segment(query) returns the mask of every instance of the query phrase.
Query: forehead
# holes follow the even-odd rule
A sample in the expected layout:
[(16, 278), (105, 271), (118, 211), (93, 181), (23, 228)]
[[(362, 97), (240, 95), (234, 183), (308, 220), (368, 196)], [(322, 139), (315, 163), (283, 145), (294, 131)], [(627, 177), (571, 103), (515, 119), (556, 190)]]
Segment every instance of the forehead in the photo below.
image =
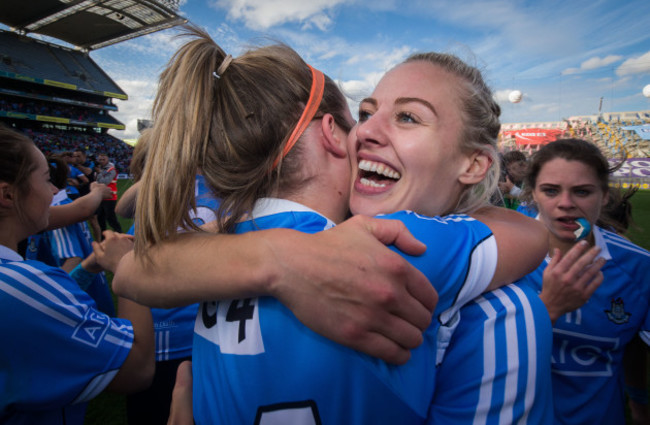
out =
[(600, 185), (600, 182), (593, 167), (590, 166), (583, 162), (572, 160), (569, 161), (562, 158), (555, 158), (542, 165), (539, 172), (537, 180), (537, 184), (552, 184), (570, 186), (595, 185)]
[(397, 98), (402, 97), (422, 98), (432, 103), (449, 102), (457, 106), (460, 105), (460, 88), (464, 83), (460, 78), (438, 66), (432, 63), (424, 61), (415, 61), (399, 65), (386, 73), (377, 86), (373, 94), (375, 97), (380, 96)]

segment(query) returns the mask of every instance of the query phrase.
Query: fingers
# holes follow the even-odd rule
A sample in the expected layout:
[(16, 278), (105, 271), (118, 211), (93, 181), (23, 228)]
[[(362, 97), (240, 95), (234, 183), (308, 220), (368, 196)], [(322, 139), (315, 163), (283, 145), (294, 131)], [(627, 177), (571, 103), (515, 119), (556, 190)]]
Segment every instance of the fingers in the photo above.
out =
[(381, 242), (387, 245), (393, 244), (402, 251), (410, 255), (422, 255), (426, 250), (426, 246), (412, 235), (401, 221), (381, 219), (358, 216), (352, 219), (365, 220), (364, 224), (371, 234)]
[[(585, 252), (584, 253), (585, 249), (579, 250), (582, 254), (579, 258), (574, 261), (569, 270), (570, 273), (576, 276), (579, 276), (583, 274), (585, 269), (593, 263), (595, 259), (601, 251), (600, 247), (594, 246)], [(565, 260), (569, 255), (573, 249), (565, 256)]]
[(411, 357), (410, 351), (382, 335), (377, 333), (368, 333), (361, 339), (359, 341), (357, 346), (352, 346), (352, 348), (378, 358), (386, 362), (397, 365), (405, 364)]

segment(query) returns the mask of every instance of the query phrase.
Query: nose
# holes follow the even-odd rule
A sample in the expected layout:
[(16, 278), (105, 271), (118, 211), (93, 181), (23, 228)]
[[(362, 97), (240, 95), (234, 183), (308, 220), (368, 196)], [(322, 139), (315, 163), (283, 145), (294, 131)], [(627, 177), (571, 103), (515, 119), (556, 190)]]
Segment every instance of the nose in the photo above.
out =
[(359, 121), (356, 128), (356, 137), (360, 144), (364, 145), (384, 145), (386, 142), (386, 133), (383, 127), (380, 114), (375, 113), (367, 118), (363, 121)]
[(570, 209), (574, 207), (575, 206), (572, 195), (569, 191), (563, 191), (559, 194), (558, 201), (558, 207), (564, 209)]
[(55, 186), (55, 185), (50, 182), (50, 184), (52, 191), (53, 195), (55, 195), (61, 190)]

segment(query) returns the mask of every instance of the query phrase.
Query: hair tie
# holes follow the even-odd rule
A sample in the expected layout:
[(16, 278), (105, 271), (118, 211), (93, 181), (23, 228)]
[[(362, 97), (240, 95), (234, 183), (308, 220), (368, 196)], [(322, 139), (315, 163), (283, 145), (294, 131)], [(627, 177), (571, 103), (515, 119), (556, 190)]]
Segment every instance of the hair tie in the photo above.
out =
[(322, 72), (308, 65), (312, 74), (312, 84), (308, 101), (299, 120), (286, 143), (282, 153), (274, 162), (272, 169), (275, 169), (281, 159), (287, 155), (306, 129), (314, 117), (320, 105), (324, 91), (325, 78)]
[(217, 78), (221, 78), (221, 77), (228, 67), (232, 61), (233, 57), (229, 54), (228, 53), (216, 71), (217, 72), (213, 72), (213, 75)]

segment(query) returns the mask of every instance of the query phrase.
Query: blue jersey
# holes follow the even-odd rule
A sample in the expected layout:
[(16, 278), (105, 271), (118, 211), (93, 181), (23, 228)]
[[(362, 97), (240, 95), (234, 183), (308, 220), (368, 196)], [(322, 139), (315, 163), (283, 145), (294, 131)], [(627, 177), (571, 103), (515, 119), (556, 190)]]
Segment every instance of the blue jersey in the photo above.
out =
[[(86, 222), (80, 222), (45, 232), (30, 237), (26, 254), (26, 258), (40, 261), (55, 267), (61, 267), (66, 259), (76, 257), (83, 259), (90, 255), (93, 251), (92, 244), (92, 237)], [(110, 289), (104, 271), (96, 274), (91, 284), (85, 289), (96, 302), (99, 310), (111, 316), (115, 316), (114, 304)], [(64, 191), (60, 191), (53, 197), (52, 206), (65, 205), (72, 202)]]
[[(202, 303), (197, 316), (193, 357), (194, 395), (194, 415), (197, 424), (260, 424), (277, 423), (306, 424), (416, 424), (425, 423), (435, 389), (436, 362), (449, 340), (459, 306), (473, 299), (485, 289), (493, 276), (496, 265), (496, 241), (485, 225), (466, 216), (424, 217), (408, 212), (401, 212), (383, 217), (402, 220), (410, 231), (429, 247), (422, 257), (405, 257), (430, 279), (438, 291), (439, 300), (431, 326), (424, 332), (424, 343), (412, 352), (411, 360), (404, 366), (394, 366), (335, 343), (309, 330), (275, 298), (265, 297)], [(260, 201), (253, 212), (253, 220), (237, 225), (237, 233), (284, 226), (311, 234), (332, 227), (333, 223), (314, 211), (290, 201), (265, 199)]]
[(472, 424), (551, 424), (553, 420), (550, 361), (552, 341), (551, 322), (546, 308), (535, 290), (524, 283), (516, 283), (483, 294), (460, 310), (460, 321), (438, 371), (435, 396), (429, 420), (431, 424), (459, 425)]
[(130, 322), (124, 319), (113, 319), (95, 309), (95, 303), (63, 270), (35, 261), (24, 261), (18, 254), (6, 247), (0, 245), (0, 310), (5, 315), (0, 322), (0, 338), (4, 342), (0, 357), (0, 424), (83, 424), (86, 402), (101, 392), (112, 380), (127, 357), (133, 342), (133, 330)]
[[(77, 179), (82, 176), (85, 176), (80, 170), (75, 167), (71, 165), (68, 165), (69, 171), (69, 178), (72, 178)], [(72, 185), (67, 185), (66, 188), (65, 192), (66, 191), (68, 195), (77, 196), (79, 195), (79, 191), (77, 187)]]
[[(556, 321), (553, 332), (552, 377), (556, 422), (562, 424), (611, 424), (624, 423), (624, 408), (625, 400), (622, 367), (622, 358), (626, 346), (637, 333), (650, 345), (650, 253), (620, 236), (595, 226), (593, 230), (596, 245), (602, 249), (599, 255), (607, 260), (602, 269), (604, 281), (587, 302), (580, 308), (561, 317)], [(548, 262), (548, 258), (537, 270), (526, 277), (541, 292), (542, 274)]]
[[(156, 361), (164, 361), (192, 357), (193, 333), (194, 325), (199, 305), (195, 303), (188, 306), (168, 309), (158, 308), (152, 308), (151, 311), (155, 334), (155, 343)], [(195, 224), (200, 225), (213, 221), (216, 217), (215, 212), (219, 204), (217, 199), (213, 197), (207, 187), (203, 176), (197, 174), (195, 182), (196, 209), (190, 212), (190, 216)], [(135, 226), (131, 226), (127, 233), (133, 235)]]

